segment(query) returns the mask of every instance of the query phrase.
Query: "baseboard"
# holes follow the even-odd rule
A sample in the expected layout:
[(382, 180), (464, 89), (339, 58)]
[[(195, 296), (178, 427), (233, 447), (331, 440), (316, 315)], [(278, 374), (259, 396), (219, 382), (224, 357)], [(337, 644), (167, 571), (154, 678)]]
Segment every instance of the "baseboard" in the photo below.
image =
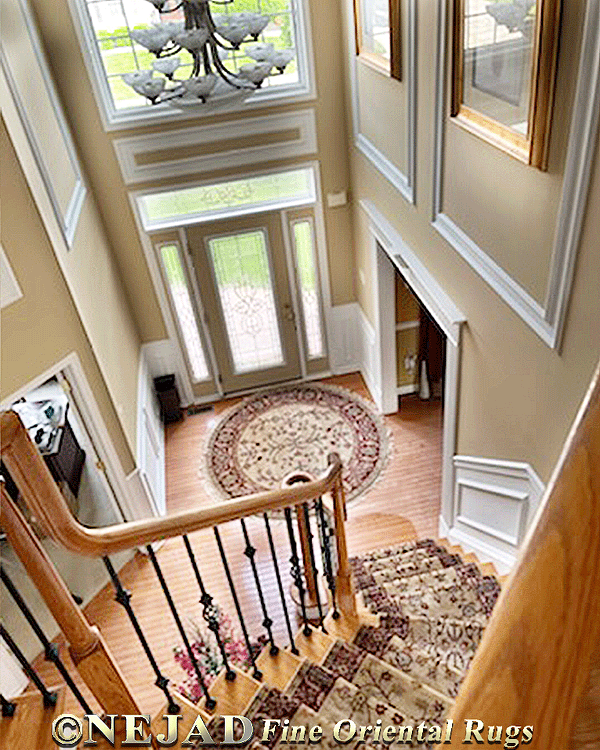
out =
[(398, 396), (407, 395), (413, 394), (418, 392), (419, 388), (418, 384), (406, 384), (404, 385), (398, 386), (397, 391)]
[(474, 553), (481, 563), (492, 562), (496, 568), (498, 574), (503, 575), (510, 573), (517, 559), (517, 554), (511, 554), (498, 550), (495, 547), (458, 530), (450, 530), (446, 536), (450, 543), (454, 545), (460, 545), (463, 549), (465, 553)]

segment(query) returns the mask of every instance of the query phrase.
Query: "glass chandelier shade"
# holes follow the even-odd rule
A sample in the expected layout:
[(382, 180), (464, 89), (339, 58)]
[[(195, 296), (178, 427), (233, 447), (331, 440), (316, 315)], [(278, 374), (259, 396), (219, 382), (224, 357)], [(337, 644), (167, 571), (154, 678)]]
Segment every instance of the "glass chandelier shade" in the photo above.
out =
[[(276, 49), (273, 44), (259, 42), (260, 35), (270, 22), (270, 16), (261, 13), (241, 12), (213, 16), (207, 0), (148, 0), (160, 14), (182, 11), (184, 21), (157, 23), (148, 28), (131, 30), (130, 35), (133, 40), (156, 56), (151, 69), (136, 71), (122, 75), (124, 81), (153, 104), (168, 102), (190, 104), (207, 101), (234, 93), (243, 99), (260, 87), (268, 76), (282, 74), (295, 54), (294, 49)], [(230, 53), (240, 50), (244, 42), (243, 55), (255, 61), (241, 65), (234, 73), (224, 63)], [(182, 63), (177, 54), (187, 50), (193, 61), (190, 76), (185, 80), (176, 79), (175, 74)], [(230, 5), (235, 0), (212, 0), (213, 4)]]

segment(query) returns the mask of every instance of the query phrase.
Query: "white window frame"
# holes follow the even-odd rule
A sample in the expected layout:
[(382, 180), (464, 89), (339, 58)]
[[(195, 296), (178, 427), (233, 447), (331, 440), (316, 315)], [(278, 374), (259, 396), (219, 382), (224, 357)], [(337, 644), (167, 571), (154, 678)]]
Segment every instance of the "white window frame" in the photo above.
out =
[(181, 109), (165, 104), (120, 110), (115, 107), (89, 13), (86, 6), (86, 0), (68, 0), (83, 56), (97, 102), (105, 131), (124, 129), (139, 125), (148, 125), (173, 120), (208, 117), (236, 111), (252, 110), (261, 107), (277, 106), (289, 103), (316, 99), (313, 50), (309, 9), (309, 0), (296, 0), (295, 21), (296, 56), (298, 66), (299, 82), (294, 84), (261, 88), (244, 101), (224, 104), (216, 109), (203, 109), (203, 105)]

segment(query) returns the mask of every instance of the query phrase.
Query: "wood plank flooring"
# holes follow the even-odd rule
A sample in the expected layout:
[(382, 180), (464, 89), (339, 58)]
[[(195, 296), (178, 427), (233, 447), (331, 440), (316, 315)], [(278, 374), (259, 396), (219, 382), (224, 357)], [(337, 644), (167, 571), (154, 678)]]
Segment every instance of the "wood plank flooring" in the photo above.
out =
[[(348, 504), (347, 535), (350, 555), (414, 538), (436, 536), (440, 505), (442, 410), (439, 401), (423, 402), (415, 396), (402, 397), (400, 412), (385, 419), (392, 445), (390, 459), (375, 485), (362, 497)], [(200, 477), (203, 452), (208, 432), (214, 428), (221, 414), (236, 401), (230, 400), (215, 404), (214, 409), (194, 415), (167, 429), (166, 443), (167, 511), (175, 512), (191, 506), (213, 504)], [(86, 608), (87, 617), (99, 627), (132, 688), (143, 713), (155, 714), (165, 702), (162, 693), (154, 686), (155, 676), (140, 647), (124, 610), (114, 602), (112, 589), (107, 585)], [(133, 605), (143, 630), (159, 663), (176, 688), (185, 676), (173, 659), (173, 647), (182, 642), (148, 557), (139, 553), (121, 571), (122, 584), (133, 593)], [(182, 541), (174, 538), (160, 545), (157, 556), (182, 618), (203, 622), (198, 587)], [(251, 635), (265, 631), (260, 624), (263, 617), (250, 565), (243, 553), (242, 533), (238, 522), (223, 526), (221, 531), (238, 597)], [(279, 643), (288, 644), (275, 572), (261, 518), (249, 518), (248, 530), (257, 552), (255, 557), (268, 611), (275, 622), (274, 635)], [(212, 530), (204, 530), (190, 536), (206, 588), (223, 609), (235, 617), (235, 609)], [(280, 568), (288, 589), (289, 547), (285, 525), (282, 521), (272, 521)], [(327, 380), (369, 397), (360, 375), (353, 374)], [(52, 666), (39, 659), (38, 666), (43, 677), (53, 684), (57, 682)], [(65, 711), (78, 710), (70, 693), (66, 699)], [(287, 603), (290, 613), (295, 611), (287, 593)]]

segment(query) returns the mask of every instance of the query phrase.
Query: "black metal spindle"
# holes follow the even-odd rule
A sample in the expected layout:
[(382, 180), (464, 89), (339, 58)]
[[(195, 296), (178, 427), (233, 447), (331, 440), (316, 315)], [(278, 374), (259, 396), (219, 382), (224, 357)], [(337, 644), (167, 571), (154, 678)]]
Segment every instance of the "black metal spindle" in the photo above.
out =
[(50, 692), (46, 687), (15, 642), (6, 630), (4, 626), (0, 623), (0, 635), (16, 658), (25, 673), (35, 685), (42, 695), (44, 706), (48, 708), (56, 706), (58, 695), (56, 692)]
[(305, 595), (306, 597), (302, 577), (302, 572), (298, 555), (298, 551), (294, 533), (291, 508), (284, 508), (284, 513), (286, 521), (291, 551), (289, 561), (291, 565), (290, 572), (299, 594), (303, 626), (303, 633), (307, 638), (313, 633), (307, 617)]
[(102, 558), (110, 576), (116, 592), (115, 599), (125, 610), (156, 676), (155, 684), (164, 694), (168, 702), (168, 714), (179, 714), (180, 707), (175, 701), (171, 693), (168, 688), (169, 680), (162, 673), (151, 650), (147, 640), (137, 619), (131, 603), (132, 594), (123, 587), (118, 575), (107, 555)]
[(217, 608), (213, 602), (213, 598), (207, 591), (203, 582), (191, 544), (187, 535), (183, 535), (183, 540), (201, 592), (200, 602), (203, 607), (202, 613), (204, 619), (207, 623), (209, 629), (214, 635), (224, 663), (226, 680), (233, 681), (236, 676), (236, 672), (230, 667), (226, 650), (220, 635)]
[(2, 566), (0, 566), (0, 577), (5, 586), (21, 612), (29, 624), (44, 648), (45, 659), (53, 664), (57, 670), (61, 675), (86, 714), (93, 714), (92, 710), (70, 675), (60, 657), (60, 653), (57, 644), (52, 644), (45, 634), (26, 603)]
[(319, 581), (313, 544), (313, 534), (310, 521), (310, 516), (308, 503), (303, 503), (302, 508), (307, 536), (309, 554), (315, 593), (315, 597), (319, 619), (319, 626), (324, 633), (327, 633), (324, 623), (324, 613), (319, 588)]
[(258, 669), (254, 652), (251, 644), (241, 608), (233, 580), (226, 556), (225, 551), (218, 528), (215, 526), (213, 530), (218, 547), (224, 569), (228, 582), (229, 587), (231, 592), (246, 646), (253, 669), (253, 677), (258, 680), (262, 679), (262, 672)]
[(15, 715), (16, 708), (16, 704), (8, 700), (0, 693), (1, 711), (2, 717), (9, 718)]
[(213, 710), (216, 705), (216, 700), (210, 696), (205, 680), (186, 633), (163, 574), (153, 549), (151, 545), (147, 545), (146, 549), (150, 558), (162, 589), (182, 639), (200, 685), (206, 701), (206, 709)]
[(268, 639), (270, 646), (270, 653), (273, 657), (280, 651), (275, 643), (272, 631), (273, 622), (268, 613), (264, 596), (255, 559), (256, 549), (252, 544), (249, 536), (245, 519), (240, 519), (246, 546), (244, 552), (245, 556), (249, 559), (263, 616), (262, 624), (267, 632)]
[(317, 518), (320, 531), (321, 554), (324, 564), (324, 572), (331, 595), (333, 610), (332, 615), (333, 619), (339, 619), (340, 615), (337, 605), (336, 590), (336, 583), (331, 552), (331, 541), (329, 531), (329, 527), (326, 520), (324, 505), (322, 497), (319, 497), (316, 503)]
[(275, 547), (269, 520), (267, 512), (263, 514), (272, 560), (278, 588), (281, 600), (283, 612), (290, 641), (290, 649), (293, 654), (298, 655), (299, 651), (295, 645), (294, 636), (292, 628), (282, 581)]

